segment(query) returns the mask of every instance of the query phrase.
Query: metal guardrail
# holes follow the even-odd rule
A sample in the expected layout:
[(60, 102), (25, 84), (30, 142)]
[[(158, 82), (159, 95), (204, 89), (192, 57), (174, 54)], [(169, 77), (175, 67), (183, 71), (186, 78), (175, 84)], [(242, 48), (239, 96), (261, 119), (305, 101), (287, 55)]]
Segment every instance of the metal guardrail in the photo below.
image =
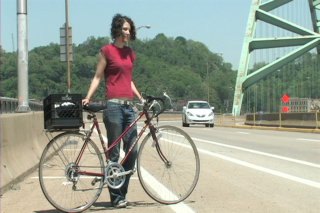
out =
[[(18, 106), (18, 99), (4, 97), (0, 97), (0, 114), (5, 114), (16, 113), (15, 111)], [(29, 106), (32, 112), (33, 111), (43, 111), (43, 105), (41, 102), (41, 104), (37, 102), (33, 101), (29, 101)]]

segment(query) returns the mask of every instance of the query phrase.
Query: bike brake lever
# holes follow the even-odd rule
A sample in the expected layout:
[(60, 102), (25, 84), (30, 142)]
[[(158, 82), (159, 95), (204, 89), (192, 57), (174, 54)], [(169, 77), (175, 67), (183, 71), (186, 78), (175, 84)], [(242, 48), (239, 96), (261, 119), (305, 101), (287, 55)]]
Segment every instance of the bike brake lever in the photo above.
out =
[(153, 100), (153, 101), (149, 108), (150, 109), (155, 105), (159, 105), (160, 109), (161, 107), (161, 106), (157, 101)]
[(171, 100), (171, 99), (167, 93), (165, 92), (164, 91), (164, 96), (168, 98), (170, 102), (170, 105), (173, 106)]

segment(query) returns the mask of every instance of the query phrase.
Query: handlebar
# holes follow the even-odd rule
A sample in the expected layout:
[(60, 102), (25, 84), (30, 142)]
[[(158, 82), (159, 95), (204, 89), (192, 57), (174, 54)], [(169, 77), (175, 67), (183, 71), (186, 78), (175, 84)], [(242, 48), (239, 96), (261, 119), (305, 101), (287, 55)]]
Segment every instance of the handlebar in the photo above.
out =
[[(159, 106), (161, 109), (161, 110), (154, 114), (154, 117), (156, 117), (165, 111), (166, 107), (165, 102), (165, 98), (168, 98), (170, 101), (170, 103), (172, 106), (171, 99), (167, 94), (168, 93), (164, 92), (162, 97), (158, 97), (147, 95), (146, 100), (146, 106), (153, 109), (154, 112), (154, 105), (159, 105)], [(158, 102), (158, 101), (162, 102), (162, 106), (164, 107), (161, 108), (160, 104)]]
[(166, 107), (165, 106), (165, 101), (163, 97), (157, 97), (149, 96), (149, 94), (146, 98), (146, 106), (148, 106), (148, 108), (152, 108), (154, 112), (154, 105), (159, 105), (159, 106), (161, 105), (157, 102), (159, 101), (162, 102), (163, 107), (162, 108), (160, 106), (161, 110), (154, 114), (154, 117), (156, 117), (165, 111)]

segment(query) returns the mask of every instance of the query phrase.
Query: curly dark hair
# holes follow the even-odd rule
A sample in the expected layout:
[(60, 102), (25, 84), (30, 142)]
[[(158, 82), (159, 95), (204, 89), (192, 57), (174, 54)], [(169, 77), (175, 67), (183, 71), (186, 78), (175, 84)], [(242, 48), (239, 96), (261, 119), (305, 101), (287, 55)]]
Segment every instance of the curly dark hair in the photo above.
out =
[(134, 41), (136, 38), (136, 31), (134, 23), (129, 17), (121, 15), (122, 14), (118, 14), (114, 15), (111, 26), (111, 36), (114, 41), (116, 37), (120, 36), (122, 31), (122, 27), (125, 22), (127, 22), (129, 23), (131, 28), (130, 31), (130, 40)]

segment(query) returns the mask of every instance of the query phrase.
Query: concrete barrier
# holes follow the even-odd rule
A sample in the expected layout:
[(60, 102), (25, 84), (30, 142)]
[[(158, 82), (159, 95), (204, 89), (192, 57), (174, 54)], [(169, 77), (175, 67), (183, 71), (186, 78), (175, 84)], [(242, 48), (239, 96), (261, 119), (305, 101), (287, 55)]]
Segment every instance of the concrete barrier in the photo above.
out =
[(1, 154), (1, 189), (2, 193), (21, 181), (24, 177), (37, 168), (43, 150), (48, 142), (48, 139), (43, 130), (43, 112), (31, 112), (28, 113), (2, 114), (0, 119), (1, 125)]
[(320, 126), (319, 117), (320, 119), (320, 113), (314, 114), (316, 113), (282, 113), (281, 116), (277, 113), (266, 113), (264, 114), (250, 114), (246, 116), (246, 120), (245, 123), (246, 125), (263, 126), (282, 127), (295, 128), (305, 128), (312, 129), (319, 128)]

